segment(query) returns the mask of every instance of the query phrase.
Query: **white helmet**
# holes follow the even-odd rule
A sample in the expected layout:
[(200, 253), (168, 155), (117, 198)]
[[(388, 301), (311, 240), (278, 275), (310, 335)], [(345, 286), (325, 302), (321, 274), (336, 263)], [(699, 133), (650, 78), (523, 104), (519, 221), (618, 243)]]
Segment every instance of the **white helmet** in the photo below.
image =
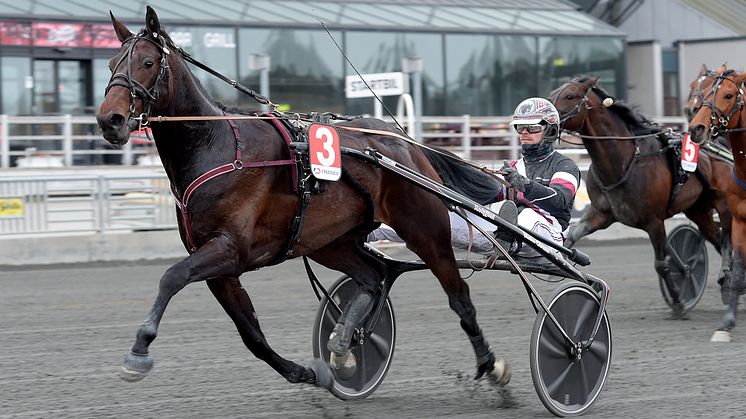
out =
[(555, 142), (559, 133), (559, 127), (560, 119), (558, 111), (551, 102), (543, 98), (534, 97), (522, 101), (516, 108), (512, 116), (510, 125), (514, 125), (525, 124), (529, 125), (540, 124), (546, 126), (542, 143), (547, 142)]

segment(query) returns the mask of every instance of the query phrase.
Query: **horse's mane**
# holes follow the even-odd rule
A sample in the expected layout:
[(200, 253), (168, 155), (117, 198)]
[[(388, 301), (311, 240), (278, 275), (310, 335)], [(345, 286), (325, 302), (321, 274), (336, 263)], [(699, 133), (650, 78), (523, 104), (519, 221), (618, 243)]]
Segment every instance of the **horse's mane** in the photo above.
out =
[[(612, 98), (613, 104), (607, 108), (623, 121), (635, 136), (639, 135), (654, 134), (660, 132), (660, 127), (651, 120), (634, 109), (624, 102), (615, 98), (598, 85), (594, 85), (590, 88), (599, 96), (601, 101), (607, 98)], [(582, 78), (578, 81), (582, 83), (588, 80), (586, 78)]]

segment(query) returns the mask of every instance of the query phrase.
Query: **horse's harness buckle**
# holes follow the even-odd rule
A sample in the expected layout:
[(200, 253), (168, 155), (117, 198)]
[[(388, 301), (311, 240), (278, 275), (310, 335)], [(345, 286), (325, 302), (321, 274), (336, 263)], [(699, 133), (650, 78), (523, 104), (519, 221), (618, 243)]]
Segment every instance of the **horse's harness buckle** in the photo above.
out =
[(234, 169), (236, 170), (240, 170), (244, 167), (244, 163), (240, 160), (236, 159), (232, 164)]

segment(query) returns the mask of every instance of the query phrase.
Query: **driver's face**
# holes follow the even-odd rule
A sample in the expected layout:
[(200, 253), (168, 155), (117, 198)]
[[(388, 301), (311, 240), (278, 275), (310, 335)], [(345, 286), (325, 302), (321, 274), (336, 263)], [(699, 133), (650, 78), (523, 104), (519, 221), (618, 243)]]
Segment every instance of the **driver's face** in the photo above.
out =
[(519, 132), (520, 144), (539, 144), (541, 141), (544, 133), (544, 129), (537, 133), (529, 133), (528, 128), (524, 128)]

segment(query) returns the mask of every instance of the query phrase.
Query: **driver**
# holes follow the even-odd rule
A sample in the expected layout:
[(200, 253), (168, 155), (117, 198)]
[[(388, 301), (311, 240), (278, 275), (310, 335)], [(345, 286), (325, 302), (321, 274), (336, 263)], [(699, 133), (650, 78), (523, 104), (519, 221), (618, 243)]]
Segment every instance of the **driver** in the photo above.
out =
[[(523, 156), (517, 161), (505, 161), (502, 170), (505, 180), (513, 186), (517, 192), (517, 224), (559, 244), (563, 244), (563, 232), (569, 225), (574, 199), (580, 180), (580, 170), (572, 159), (555, 151), (554, 142), (558, 139), (560, 118), (558, 112), (552, 103), (545, 99), (536, 97), (524, 100), (515, 109), (510, 124), (518, 132)], [(519, 254), (525, 257), (539, 256), (536, 250), (525, 248)], [(499, 215), (507, 215), (512, 212), (502, 208)], [(514, 204), (510, 201), (504, 201), (503, 206)], [(505, 240), (510, 238), (502, 237), (498, 234), (498, 238)]]
[[(530, 98), (521, 102), (514, 111), (510, 124), (519, 134), (523, 157), (516, 161), (505, 161), (501, 171), (505, 180), (516, 190), (515, 202), (504, 199), (508, 195), (506, 186), (497, 196), (498, 201), (489, 206), (502, 218), (511, 223), (519, 225), (558, 244), (563, 245), (563, 231), (568, 227), (575, 195), (580, 179), (580, 172), (573, 160), (555, 151), (553, 143), (558, 139), (560, 118), (558, 112), (552, 103), (542, 98)], [(492, 243), (478, 233), (471, 236), (467, 223), (459, 216), (451, 212), (450, 217), (453, 246), (464, 249), (469, 247), (481, 253), (490, 253), (493, 249)], [(517, 250), (510, 233), (496, 232), (497, 227), (476, 215), (468, 213), (469, 219), (486, 230), (495, 234), (498, 241), (505, 249), (513, 252)], [(383, 225), (368, 236), (367, 241), (387, 240), (397, 242), (403, 241), (389, 226)], [(533, 249), (526, 246), (517, 255), (524, 257), (536, 257), (541, 255)]]

